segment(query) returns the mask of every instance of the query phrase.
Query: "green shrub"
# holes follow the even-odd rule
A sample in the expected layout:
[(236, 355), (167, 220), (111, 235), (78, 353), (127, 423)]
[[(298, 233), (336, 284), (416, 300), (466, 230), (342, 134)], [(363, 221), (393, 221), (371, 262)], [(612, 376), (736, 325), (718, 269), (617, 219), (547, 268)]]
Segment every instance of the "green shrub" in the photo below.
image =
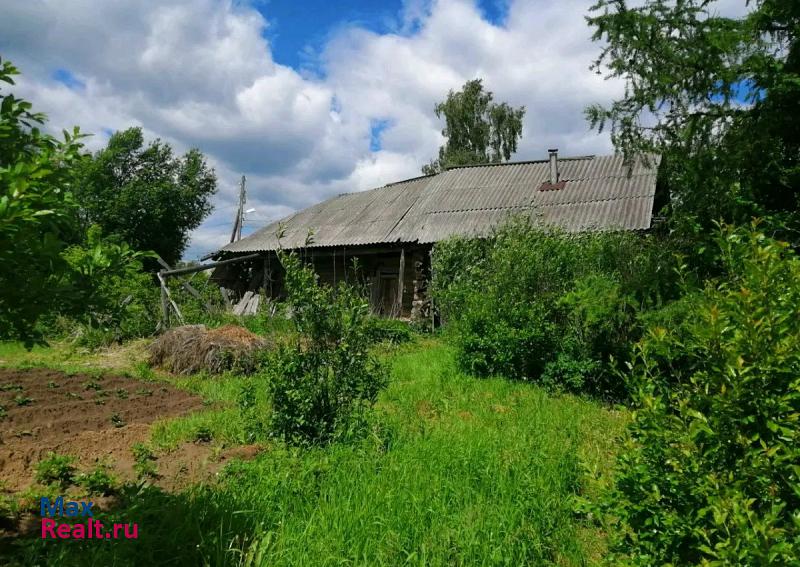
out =
[(617, 537), (615, 562), (637, 565), (796, 565), (800, 552), (800, 323), (800, 260), (785, 243), (773, 241), (756, 230), (725, 228), (720, 237), (721, 260), (729, 275), (690, 293), (677, 313), (691, 307), (691, 315), (674, 328), (652, 326), (638, 346), (629, 378), (638, 408), (619, 462), (614, 488), (605, 497), (606, 512), (615, 520)]
[(453, 327), (459, 363), (464, 370), (479, 375), (501, 374), (513, 378), (541, 381), (553, 387), (617, 397), (624, 395), (624, 388), (614, 376), (612, 360), (627, 361), (631, 343), (641, 336), (640, 313), (674, 295), (673, 258), (662, 242), (652, 237), (619, 233), (571, 234), (534, 228), (524, 220), (512, 220), (487, 239), (477, 240), (456, 239), (437, 244), (434, 254), (434, 280), (432, 289), (445, 321)]
[(370, 317), (365, 321), (366, 327), (366, 335), (369, 340), (374, 343), (379, 343), (384, 342), (392, 344), (401, 344), (411, 341), (413, 337), (413, 332), (409, 324), (403, 321), (395, 319), (376, 317)]
[(0, 182), (0, 321), (0, 339), (23, 340), (28, 348), (42, 339), (37, 327), (39, 318), (64, 302), (72, 299), (71, 290), (61, 282), (68, 269), (60, 254), (76, 234), (75, 219), (76, 205), (72, 192), (75, 182), (76, 165), (81, 161), (82, 135), (76, 127), (70, 132), (64, 130), (63, 142), (46, 133), (50, 128), (43, 113), (33, 111), (31, 103), (8, 91), (19, 71), (10, 61), (0, 59)]
[(146, 336), (154, 333), (158, 319), (157, 310), (157, 289), (151, 276), (143, 271), (142, 260), (150, 255), (134, 251), (124, 243), (103, 237), (98, 227), (93, 225), (88, 231), (86, 244), (69, 247), (62, 255), (70, 268), (69, 276), (75, 299), (73, 303), (64, 305), (62, 313), (71, 315), (82, 328), (77, 337), (82, 344), (93, 347), (128, 338)]
[(206, 425), (200, 425), (196, 430), (194, 436), (195, 441), (199, 443), (207, 443), (213, 441), (213, 431)]
[(101, 496), (114, 494), (117, 490), (120, 484), (118, 480), (108, 471), (108, 467), (103, 466), (99, 466), (89, 472), (82, 474), (77, 477), (76, 483), (87, 491), (91, 495), (99, 495)]
[(266, 429), (264, 422), (258, 408), (256, 393), (256, 386), (251, 380), (242, 386), (237, 397), (237, 404), (243, 424), (243, 443), (252, 443), (260, 439), (263, 435)]
[(252, 332), (262, 336), (277, 336), (290, 334), (294, 331), (294, 327), (292, 323), (285, 315), (282, 304), (274, 305), (275, 309), (274, 315), (271, 312), (272, 305), (259, 310), (256, 315), (241, 317), (240, 324)]
[(555, 348), (556, 337), (554, 323), (549, 319), (546, 306), (541, 303), (509, 300), (504, 306), (494, 301), (483, 302), (477, 294), (472, 296), (457, 324), (458, 334), (457, 362), (465, 371), (482, 376), (498, 374), (514, 378), (525, 379), (538, 378)]
[(369, 351), (371, 342), (368, 335), (369, 306), (359, 290), (342, 284), (336, 287), (318, 285), (314, 272), (303, 264), (296, 255), (283, 253), (279, 256), (286, 271), (286, 286), (294, 323), (300, 336), (293, 343), (278, 350), (268, 368), (270, 373), (269, 388), (273, 408), (270, 425), (272, 433), (291, 443), (300, 444), (325, 443), (348, 436), (359, 430), (366, 412), (374, 403), (379, 392), (387, 382), (387, 371)]
[(157, 479), (159, 476), (156, 465), (156, 457), (152, 450), (147, 446), (141, 443), (135, 443), (131, 449), (134, 460), (134, 470), (137, 474), (137, 477), (141, 480)]
[(577, 358), (566, 352), (559, 352), (556, 357), (545, 365), (540, 380), (543, 385), (553, 390), (563, 390), (573, 392), (579, 392), (589, 389), (589, 383), (603, 372), (602, 364), (598, 361), (587, 358)]
[(51, 452), (45, 458), (36, 465), (36, 481), (45, 485), (57, 485), (64, 489), (75, 481), (76, 468), (74, 464), (75, 460), (72, 456), (59, 455)]

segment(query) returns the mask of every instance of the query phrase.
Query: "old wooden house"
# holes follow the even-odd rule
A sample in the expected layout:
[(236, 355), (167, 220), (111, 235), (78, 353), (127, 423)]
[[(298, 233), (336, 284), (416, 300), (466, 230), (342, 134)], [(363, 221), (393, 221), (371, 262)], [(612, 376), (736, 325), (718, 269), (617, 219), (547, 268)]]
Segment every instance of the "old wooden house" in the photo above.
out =
[(626, 164), (621, 156), (593, 156), (561, 158), (552, 149), (548, 160), (456, 167), (437, 174), (393, 183), (371, 190), (340, 195), (288, 216), (220, 249), (213, 255), (217, 261), (247, 255), (250, 259), (219, 268), (213, 277), (222, 285), (241, 293), (257, 290), (272, 298), (280, 298), (283, 292), (281, 268), (275, 252), (280, 249), (298, 250), (315, 269), (321, 281), (332, 284), (356, 276), (352, 270), (353, 258), (358, 260), (360, 276), (370, 288), (372, 311), (385, 316), (426, 317), (429, 309), (426, 291), (430, 276), (431, 256), (435, 243), (453, 236), (484, 237), (511, 215), (526, 215), (539, 224), (556, 226), (569, 231), (606, 230), (648, 230), (651, 226), (655, 200), (658, 157)]

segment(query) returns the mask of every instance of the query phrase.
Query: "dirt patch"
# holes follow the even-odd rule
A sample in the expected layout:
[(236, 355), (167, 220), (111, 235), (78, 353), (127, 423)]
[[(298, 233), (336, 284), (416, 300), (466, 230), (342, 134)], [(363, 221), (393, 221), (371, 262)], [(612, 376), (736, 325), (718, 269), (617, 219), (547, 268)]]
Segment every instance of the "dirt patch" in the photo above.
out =
[(433, 420), (439, 418), (439, 411), (433, 405), (430, 401), (426, 400), (420, 400), (416, 405), (417, 414), (421, 417), (426, 420)]
[(158, 419), (178, 416), (204, 407), (201, 398), (163, 383), (147, 382), (125, 377), (108, 375), (100, 377), (80, 374), (72, 375), (49, 369), (12, 370), (0, 368), (0, 403), (6, 415), (0, 420), (0, 481), (8, 491), (22, 490), (34, 482), (36, 464), (50, 452), (74, 456), (81, 471), (100, 463), (110, 464), (119, 477), (125, 480), (133, 477), (132, 444), (149, 441), (151, 423)]
[(264, 448), (259, 445), (250, 445), (233, 447), (222, 450), (209, 444), (203, 443), (192, 443), (186, 442), (169, 452), (159, 456), (157, 463), (158, 478), (155, 484), (163, 489), (173, 491), (190, 485), (210, 481), (227, 464), (233, 460), (253, 460)]

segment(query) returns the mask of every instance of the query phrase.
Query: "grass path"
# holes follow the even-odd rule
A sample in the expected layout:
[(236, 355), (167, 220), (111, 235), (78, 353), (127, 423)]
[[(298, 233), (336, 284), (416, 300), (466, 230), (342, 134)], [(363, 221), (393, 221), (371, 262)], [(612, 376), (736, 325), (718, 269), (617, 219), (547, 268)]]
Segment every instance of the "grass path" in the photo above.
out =
[[(23, 560), (30, 565), (43, 558), (63, 564), (365, 565), (581, 565), (602, 555), (602, 536), (582, 526), (573, 513), (573, 496), (580, 488), (583, 466), (603, 469), (610, 460), (614, 436), (623, 425), (624, 416), (573, 396), (552, 396), (531, 385), (498, 378), (482, 380), (463, 375), (455, 367), (451, 349), (437, 340), (425, 340), (384, 354), (392, 369), (392, 382), (379, 400), (371, 434), (361, 443), (302, 451), (291, 450), (273, 441), (257, 460), (228, 466), (217, 485), (196, 488), (181, 494), (165, 494), (150, 489), (127, 495), (118, 516), (140, 523), (140, 540), (106, 545), (56, 542), (45, 547), (34, 541)], [(206, 415), (161, 425), (155, 438), (166, 444), (188, 436), (198, 421), (222, 438), (236, 439), (238, 426), (230, 410), (210, 410)], [(218, 402), (234, 401), (238, 388), (191, 377), (177, 383)]]

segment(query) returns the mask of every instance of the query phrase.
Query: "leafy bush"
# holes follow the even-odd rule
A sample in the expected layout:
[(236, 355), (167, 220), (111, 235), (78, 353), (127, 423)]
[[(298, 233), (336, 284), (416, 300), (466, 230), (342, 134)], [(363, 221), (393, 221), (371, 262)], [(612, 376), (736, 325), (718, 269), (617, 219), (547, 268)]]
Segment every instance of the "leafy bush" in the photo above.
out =
[(85, 328), (84, 337), (89, 342), (107, 342), (148, 335), (154, 333), (157, 319), (156, 311), (157, 291), (151, 276), (143, 271), (142, 260), (151, 255), (132, 250), (127, 244), (103, 238), (98, 226), (93, 226), (88, 230), (86, 244), (69, 247), (62, 255), (70, 268), (70, 284), (74, 292), (75, 302), (67, 308)]
[(606, 511), (617, 521), (616, 562), (637, 565), (673, 564), (742, 565), (795, 565), (800, 551), (800, 346), (800, 260), (785, 243), (773, 241), (755, 230), (725, 228), (719, 239), (722, 262), (729, 276), (708, 283), (701, 291), (690, 292), (677, 312), (691, 308), (691, 315), (675, 327), (652, 326), (638, 346), (629, 378), (638, 407), (619, 464), (614, 488), (606, 496)]
[(365, 412), (375, 403), (378, 393), (387, 383), (387, 371), (369, 351), (371, 342), (368, 333), (369, 306), (359, 291), (343, 284), (333, 287), (318, 285), (313, 271), (302, 263), (296, 255), (283, 253), (279, 256), (286, 271), (286, 287), (295, 325), (300, 334), (291, 345), (281, 348), (268, 368), (270, 373), (269, 389), (273, 407), (270, 426), (273, 433), (292, 443), (301, 444), (325, 443), (353, 434), (363, 422)]
[(64, 489), (75, 481), (76, 468), (74, 464), (75, 459), (70, 456), (60, 455), (50, 452), (45, 459), (39, 462), (36, 466), (36, 481), (45, 485), (57, 485)]
[(147, 445), (141, 443), (137, 443), (132, 446), (131, 450), (135, 462), (133, 467), (138, 477), (141, 481), (160, 478), (159, 477), (155, 461), (157, 460), (156, 456), (153, 452)]
[(239, 392), (236, 401), (243, 424), (243, 443), (253, 443), (263, 436), (262, 435), (266, 429), (258, 408), (256, 387), (254, 383), (251, 381), (243, 385)]
[(91, 495), (110, 495), (115, 493), (118, 489), (120, 484), (118, 480), (108, 471), (108, 467), (104, 466), (99, 466), (89, 472), (82, 474), (77, 477), (77, 484), (85, 489)]
[(384, 342), (394, 344), (401, 344), (411, 341), (413, 337), (413, 332), (409, 324), (403, 321), (395, 319), (376, 317), (369, 317), (366, 321), (366, 334), (369, 340), (374, 343)]
[(512, 220), (488, 239), (476, 240), (455, 239), (438, 244), (434, 254), (434, 273), (433, 292), (445, 319), (454, 326), (459, 365), (465, 370), (478, 375), (500, 374), (521, 379), (541, 381), (553, 387), (617, 396), (621, 395), (621, 385), (613, 377), (611, 361), (628, 358), (629, 344), (641, 335), (638, 314), (674, 294), (672, 257), (655, 238), (620, 233), (584, 234), (575, 235), (535, 228), (523, 220)]
[[(67, 267), (60, 255), (69, 241), (75, 237), (74, 206), (71, 190), (74, 179), (74, 166), (81, 160), (81, 135), (76, 127), (71, 134), (64, 130), (64, 140), (60, 141), (42, 131), (46, 116), (31, 110), (31, 103), (6, 92), (0, 92), (0, 264), (4, 267), (0, 271), (0, 338), (22, 339), (29, 346), (42, 338), (36, 327), (38, 319), (71, 295), (62, 285), (61, 279)], [(0, 86), (13, 85), (18, 71), (10, 62), (0, 60)]]

